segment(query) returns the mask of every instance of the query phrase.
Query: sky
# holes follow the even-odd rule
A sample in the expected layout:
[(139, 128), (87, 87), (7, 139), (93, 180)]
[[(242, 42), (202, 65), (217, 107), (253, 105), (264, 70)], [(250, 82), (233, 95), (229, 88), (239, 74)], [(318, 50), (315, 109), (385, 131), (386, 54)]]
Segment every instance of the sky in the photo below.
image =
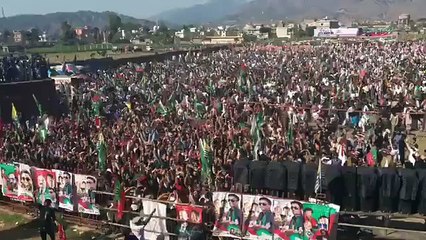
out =
[(209, 0), (0, 0), (0, 7), (4, 7), (6, 17), (21, 14), (43, 14), (55, 12), (71, 12), (81, 10), (104, 11), (111, 11), (139, 18), (145, 18), (153, 16), (163, 11), (164, 11), (176, 8), (180, 8), (203, 3)]

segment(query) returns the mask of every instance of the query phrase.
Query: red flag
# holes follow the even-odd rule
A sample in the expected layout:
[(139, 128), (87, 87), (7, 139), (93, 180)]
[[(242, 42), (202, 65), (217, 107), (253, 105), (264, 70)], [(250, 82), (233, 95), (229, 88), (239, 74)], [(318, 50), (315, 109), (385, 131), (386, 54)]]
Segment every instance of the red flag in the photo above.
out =
[(64, 228), (62, 224), (59, 224), (58, 227), (58, 239), (61, 240), (65, 240), (67, 239), (66, 236)]
[(124, 188), (119, 179), (117, 179), (115, 183), (115, 195), (114, 202), (118, 203), (117, 204), (117, 213), (116, 218), (117, 221), (122, 219), (124, 213), (123, 212), (125, 208), (125, 199), (126, 201), (125, 195)]

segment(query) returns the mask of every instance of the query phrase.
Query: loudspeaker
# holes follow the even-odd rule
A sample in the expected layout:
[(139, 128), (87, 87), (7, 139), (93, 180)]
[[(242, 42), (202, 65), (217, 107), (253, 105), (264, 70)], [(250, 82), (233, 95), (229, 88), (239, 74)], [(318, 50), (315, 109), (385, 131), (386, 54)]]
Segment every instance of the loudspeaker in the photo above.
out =
[(315, 197), (315, 186), (317, 177), (318, 165), (313, 163), (307, 163), (302, 166), (302, 188), (303, 192), (306, 197)]
[(401, 168), (398, 171), (401, 177), (401, 187), (399, 195), (399, 202), (398, 211), (404, 214), (411, 214), (413, 209), (413, 206), (417, 196), (417, 193), (419, 185), (419, 180), (417, 176), (416, 170), (413, 169)]
[(251, 161), (247, 160), (239, 160), (234, 163), (233, 168), (234, 176), (233, 181), (234, 179), (234, 184), (240, 184), (243, 186), (249, 184), (249, 166)]
[(285, 191), (285, 188), (287, 184), (286, 180), (287, 178), (287, 174), (286, 169), (282, 164), (281, 162), (272, 161), (271, 163), (270, 161), (266, 169), (265, 180), (265, 187), (271, 190), (280, 191)]
[(419, 185), (417, 197), (417, 211), (419, 214), (426, 215), (426, 169), (416, 169), (419, 180)]
[(301, 164), (298, 162), (288, 161), (284, 161), (283, 164), (287, 171), (287, 182), (286, 191), (291, 194), (290, 195), (290, 196), (296, 193), (299, 189), (300, 176)]
[(351, 167), (343, 166), (341, 169), (342, 178), (343, 182), (342, 195), (342, 209), (346, 210), (347, 211), (356, 211), (358, 210), (357, 203), (358, 194), (357, 193), (357, 168), (355, 167)]
[(267, 169), (268, 162), (262, 161), (252, 161), (249, 166), (249, 179), (250, 187), (253, 189), (258, 189), (256, 190), (264, 189), (265, 187), (265, 181), (266, 167)]
[(358, 197), (360, 209), (362, 211), (368, 212), (375, 211), (377, 207), (378, 191), (378, 180), (377, 171), (375, 168), (367, 167), (358, 167), (357, 172), (357, 181)]
[(379, 210), (383, 212), (393, 212), (397, 211), (399, 195), (399, 191), (401, 186), (401, 181), (396, 169), (392, 168), (380, 168), (379, 171), (379, 180), (380, 184), (379, 191)]

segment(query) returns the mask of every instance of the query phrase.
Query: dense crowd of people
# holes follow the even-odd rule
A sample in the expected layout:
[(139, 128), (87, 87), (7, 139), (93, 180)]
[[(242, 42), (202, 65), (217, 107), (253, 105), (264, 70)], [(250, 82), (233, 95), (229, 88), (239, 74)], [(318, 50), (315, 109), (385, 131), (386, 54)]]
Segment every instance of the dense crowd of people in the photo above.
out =
[[(139, 65), (130, 63), (119, 68), (90, 73), (88, 78), (77, 86), (63, 86), (59, 92), (63, 105), (68, 111), (60, 117), (43, 116), (34, 121), (5, 124), (1, 127), (0, 158), (3, 162), (21, 162), (44, 168), (59, 169), (75, 173), (90, 174), (98, 177), (98, 189), (112, 192), (115, 180), (120, 178), (126, 189), (133, 188), (135, 195), (156, 198), (165, 194), (175, 193), (179, 201), (201, 204), (211, 201), (211, 190), (232, 190), (233, 164), (241, 159), (275, 161), (321, 162), (328, 164), (389, 167), (398, 166), (424, 168), (426, 157), (412, 136), (413, 131), (420, 129), (426, 104), (425, 51), (423, 42), (331, 42), (318, 45), (290, 46), (274, 51), (267, 51), (254, 46), (216, 51), (211, 53), (191, 52), (163, 62), (152, 62)], [(200, 138), (210, 142), (213, 154), (211, 181), (201, 181)], [(105, 171), (100, 170), (97, 147), (100, 133), (108, 146)], [(40, 138), (40, 128), (47, 120), (47, 138)], [(259, 134), (253, 134), (253, 125), (259, 126)]]

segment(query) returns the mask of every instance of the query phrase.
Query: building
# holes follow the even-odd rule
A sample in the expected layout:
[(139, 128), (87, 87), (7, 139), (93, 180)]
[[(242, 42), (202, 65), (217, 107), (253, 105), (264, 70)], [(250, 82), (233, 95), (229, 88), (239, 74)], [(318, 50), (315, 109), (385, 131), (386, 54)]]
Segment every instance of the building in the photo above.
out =
[(351, 37), (355, 37), (359, 36), (361, 32), (359, 28), (339, 28), (335, 29), (327, 28), (316, 28), (318, 29), (314, 29), (314, 37), (321, 38), (332, 38)]
[(293, 34), (293, 30), (288, 27), (276, 27), (276, 34), (277, 38), (286, 38), (290, 39), (291, 38)]
[(340, 25), (338, 21), (336, 20), (325, 18), (323, 19), (319, 19), (315, 20), (309, 19), (305, 19), (301, 24), (301, 28), (305, 31), (307, 30), (305, 29), (309, 27), (316, 28), (339, 28)]
[(24, 42), (24, 34), (20, 31), (13, 31), (13, 38), (15, 43), (20, 43)]
[(408, 14), (401, 14), (398, 18), (398, 27), (406, 27), (410, 25), (410, 15)]
[(207, 36), (202, 39), (201, 44), (206, 45), (218, 45), (237, 44), (241, 44), (243, 41), (243, 37), (241, 36)]

